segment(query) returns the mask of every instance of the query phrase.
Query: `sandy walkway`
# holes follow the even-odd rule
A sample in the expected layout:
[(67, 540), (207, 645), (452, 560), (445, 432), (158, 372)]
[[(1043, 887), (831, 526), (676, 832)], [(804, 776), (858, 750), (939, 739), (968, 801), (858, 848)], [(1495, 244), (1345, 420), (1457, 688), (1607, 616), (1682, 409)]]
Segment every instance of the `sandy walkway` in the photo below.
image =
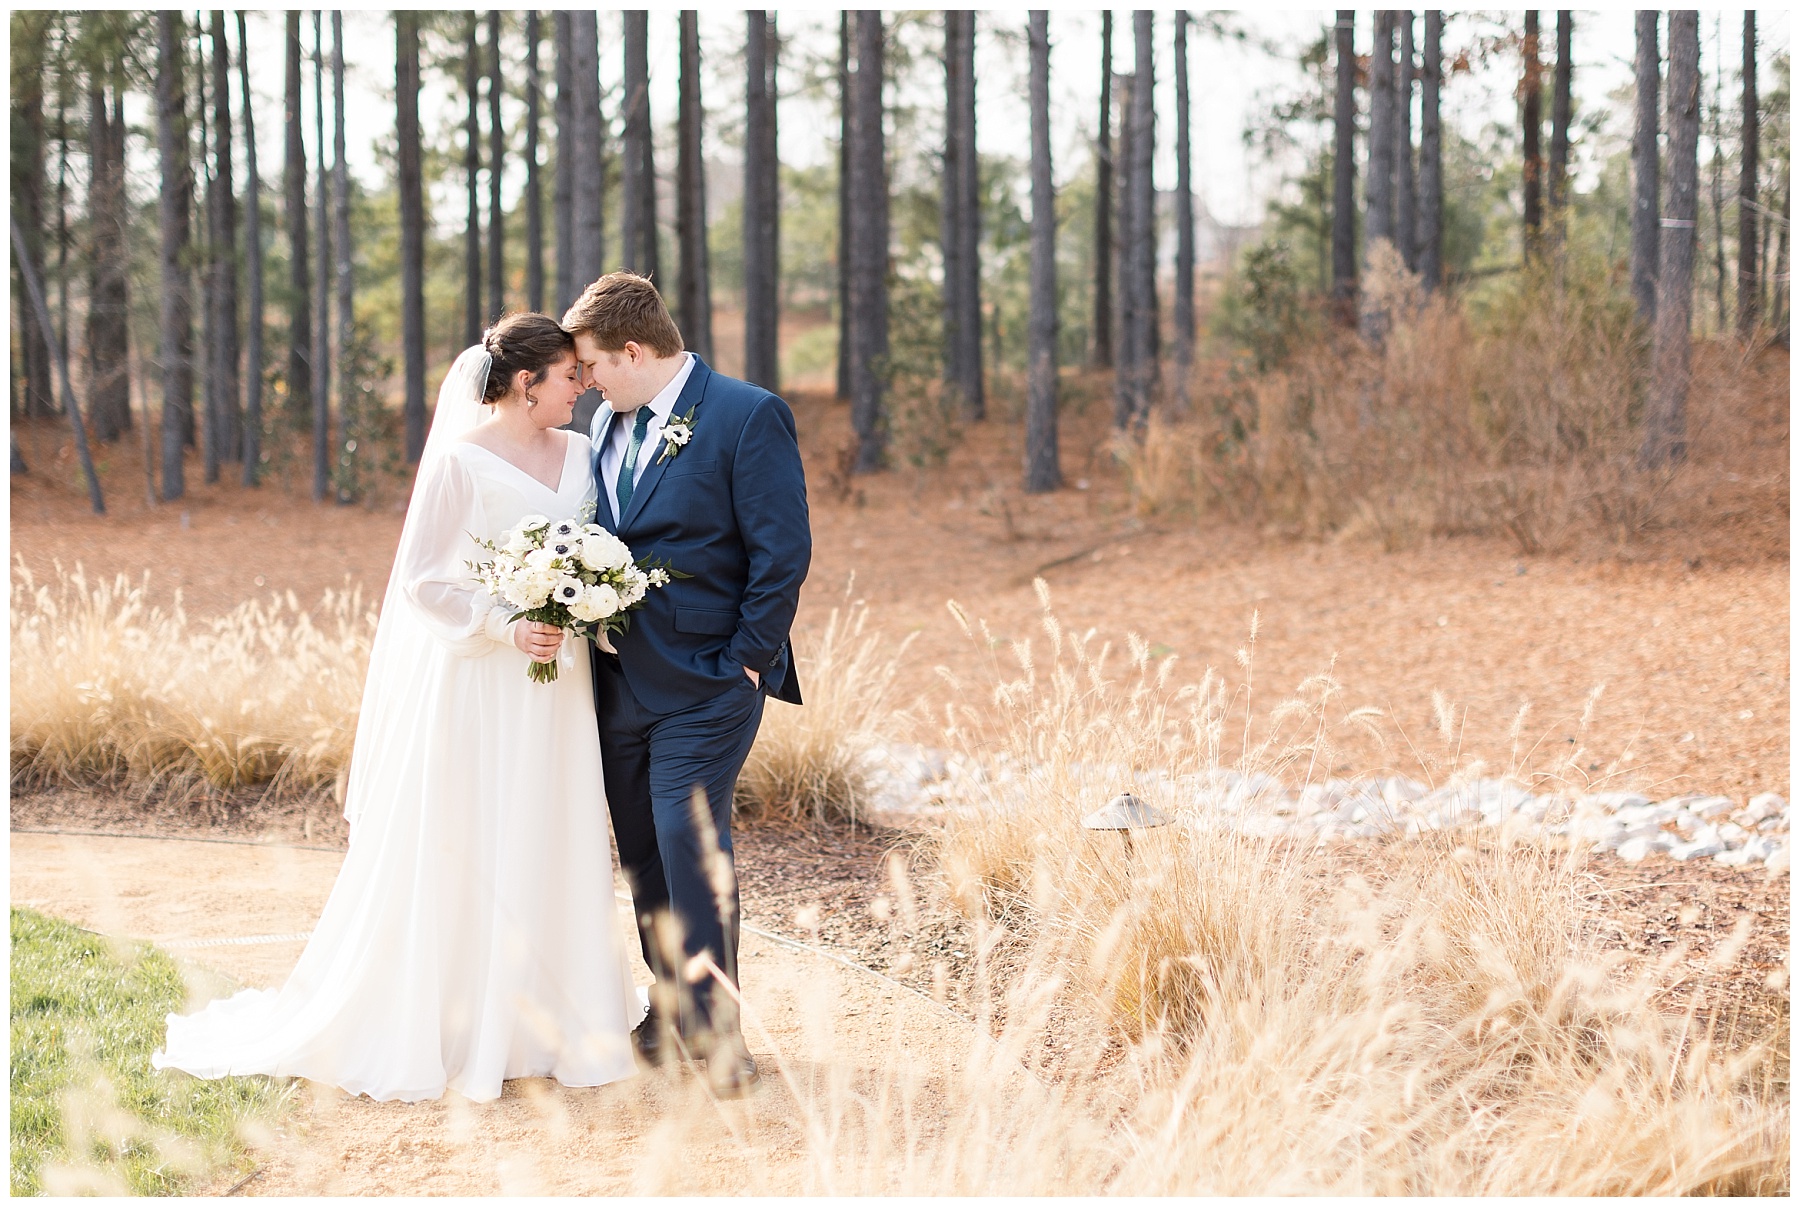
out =
[[(973, 1030), (929, 1002), (866, 973), (758, 935), (745, 934), (741, 955), (750, 1045), (765, 1073), (762, 1088), (744, 1103), (717, 1103), (690, 1072), (649, 1073), (599, 1089), (565, 1089), (547, 1080), (510, 1081), (500, 1101), (476, 1105), (453, 1095), (428, 1104), (375, 1103), (307, 1082), (298, 1109), (254, 1147), (261, 1171), (241, 1194), (422, 1194), (829, 1193), (866, 1189), (839, 1180), (823, 1150), (845, 1152), (873, 1104), (905, 1099), (916, 1117), (931, 1118), (933, 1097), (966, 1067)], [(229, 990), (231, 983), (273, 987), (286, 976), (329, 892), (342, 854), (291, 847), (16, 833), (11, 836), (11, 901), (102, 931), (155, 941), (183, 960), (197, 1002)]]

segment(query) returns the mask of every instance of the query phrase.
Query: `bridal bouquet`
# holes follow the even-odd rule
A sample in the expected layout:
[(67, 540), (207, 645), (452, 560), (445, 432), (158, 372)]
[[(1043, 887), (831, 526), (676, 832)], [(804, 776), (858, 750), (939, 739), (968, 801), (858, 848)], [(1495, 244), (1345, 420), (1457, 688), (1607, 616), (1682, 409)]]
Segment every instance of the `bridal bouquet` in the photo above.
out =
[[(574, 518), (554, 522), (541, 515), (527, 515), (498, 542), (477, 539), (477, 543), (495, 555), (489, 560), (469, 564), (484, 588), (516, 609), (512, 617), (562, 627), (568, 639), (625, 631), (630, 626), (629, 612), (640, 606), (649, 588), (665, 586), (674, 577), (689, 577), (649, 558), (635, 559), (627, 544), (592, 520), (591, 504)], [(558, 678), (558, 661), (533, 662), (527, 668), (534, 682), (547, 683)]]

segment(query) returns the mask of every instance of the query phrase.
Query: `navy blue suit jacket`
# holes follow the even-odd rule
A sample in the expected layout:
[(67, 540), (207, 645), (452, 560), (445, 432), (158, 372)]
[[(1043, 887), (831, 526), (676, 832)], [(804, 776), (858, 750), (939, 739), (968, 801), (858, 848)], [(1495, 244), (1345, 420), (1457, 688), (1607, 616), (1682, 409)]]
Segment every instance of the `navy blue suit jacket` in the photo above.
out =
[[(796, 705), (802, 702), (788, 642), (800, 590), (810, 565), (811, 539), (804, 476), (792, 411), (781, 398), (758, 386), (718, 374), (697, 358), (670, 416), (671, 422), (693, 410), (691, 441), (666, 458), (662, 440), (642, 452), (650, 457), (623, 516), (615, 523), (610, 499), (599, 499), (596, 520), (627, 542), (635, 556), (651, 555), (689, 576), (649, 591), (626, 633), (611, 637), (632, 693), (651, 711), (666, 714), (696, 706), (731, 688), (747, 667), (759, 672), (764, 692)], [(603, 496), (606, 490), (598, 457), (619, 417), (604, 405), (590, 426), (591, 465)]]

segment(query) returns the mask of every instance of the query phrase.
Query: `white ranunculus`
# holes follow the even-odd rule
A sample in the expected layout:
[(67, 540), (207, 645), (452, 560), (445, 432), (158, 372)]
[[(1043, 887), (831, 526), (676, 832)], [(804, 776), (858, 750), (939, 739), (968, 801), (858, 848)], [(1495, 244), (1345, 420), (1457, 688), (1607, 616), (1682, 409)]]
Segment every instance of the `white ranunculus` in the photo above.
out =
[(581, 561), (588, 569), (601, 572), (619, 569), (629, 564), (631, 559), (630, 550), (618, 537), (603, 530), (599, 533), (586, 535), (581, 542)]
[(621, 609), (621, 601), (618, 593), (612, 586), (602, 583), (588, 587), (584, 593), (583, 605), (593, 614), (591, 619), (600, 620), (612, 616)]
[(548, 570), (556, 559), (556, 555), (554, 551), (548, 548), (530, 550), (524, 557), (524, 565), (528, 570), (537, 571)]

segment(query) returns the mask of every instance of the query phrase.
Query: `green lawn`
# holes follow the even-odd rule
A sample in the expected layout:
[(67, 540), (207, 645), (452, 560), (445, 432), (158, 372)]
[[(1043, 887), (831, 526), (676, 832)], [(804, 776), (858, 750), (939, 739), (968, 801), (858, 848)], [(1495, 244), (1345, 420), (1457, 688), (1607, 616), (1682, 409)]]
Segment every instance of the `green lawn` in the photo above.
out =
[(270, 1117), (284, 1106), (290, 1093), (284, 1084), (263, 1077), (207, 1081), (151, 1068), (150, 1053), (162, 1043), (165, 1015), (182, 1010), (187, 995), (175, 961), (147, 944), (121, 944), (34, 912), (15, 908), (11, 914), (11, 1194), (96, 1193), (178, 1194), (194, 1187), (199, 1179), (246, 1160), (239, 1126), (250, 1119)]

